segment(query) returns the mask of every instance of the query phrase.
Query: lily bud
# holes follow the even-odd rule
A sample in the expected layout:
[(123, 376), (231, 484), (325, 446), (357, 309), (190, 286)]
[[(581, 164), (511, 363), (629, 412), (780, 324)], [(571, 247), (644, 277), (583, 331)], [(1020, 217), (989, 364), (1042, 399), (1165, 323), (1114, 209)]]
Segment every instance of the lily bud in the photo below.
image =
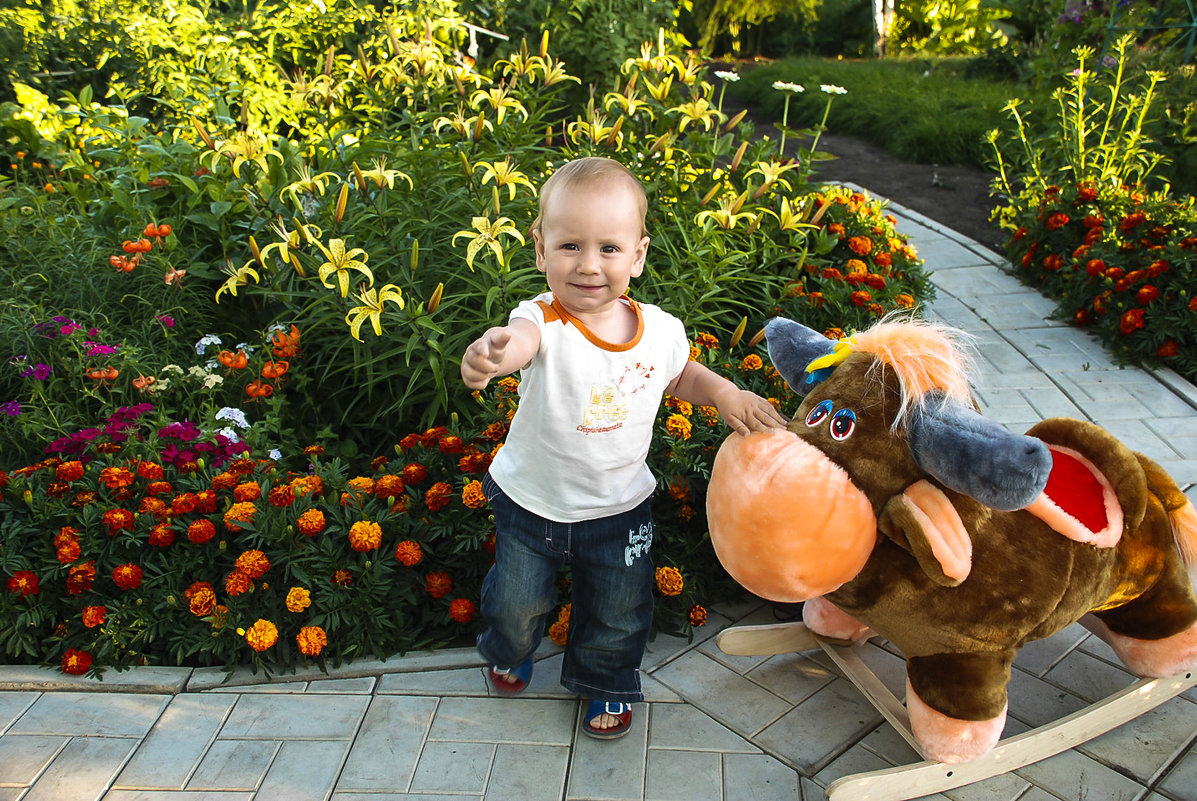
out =
[(339, 223), (342, 221), (347, 203), (349, 183), (344, 183), (341, 187), (336, 203), (334, 211), (334, 222)]
[(745, 331), (747, 323), (747, 317), (744, 317), (734, 331), (729, 343), (729, 348), (735, 347), (739, 342)]
[(215, 145), (213, 139), (199, 120), (195, 118), (192, 118), (192, 124), (200, 138), (209, 149), (215, 150)]
[(352, 164), (352, 168), (355, 180), (358, 190), (364, 193), (366, 192), (367, 188), (366, 182), (363, 174), (355, 160)]
[(262, 258), (260, 249), (255, 240), (252, 234), (248, 238), (249, 243), (252, 254), (255, 260), (260, 266), (265, 267), (265, 265)]
[(540, 56), (543, 60), (548, 54), (549, 32), (547, 29), (543, 32), (540, 47)]
[(297, 273), (302, 278), (306, 278), (306, 273), (302, 267), (297, 255), (289, 252), (288, 254), (290, 262)]
[(479, 140), (484, 130), (485, 119), (481, 111), (475, 119), (475, 123), (473, 131), (472, 138), (475, 141)]
[(499, 193), (497, 184), (492, 186), (492, 205), (496, 216), (500, 215), (501, 206)]
[(393, 27), (389, 19), (384, 18), (383, 21), (389, 43), (390, 43), (392, 50), (392, 55), (397, 55), (400, 51), (400, 45)]
[(330, 77), (334, 61), (335, 46), (330, 46), (327, 52), (323, 74)]
[(622, 115), (612, 128), (605, 141), (605, 147), (613, 147), (617, 141), (625, 119)]
[(464, 152), (459, 152), (460, 157), (463, 167), (465, 174), (469, 177), (472, 173), (472, 169), (468, 158)]
[(737, 170), (749, 144), (746, 139), (739, 147), (734, 156), (729, 169), (733, 172)]
[(712, 186), (702, 198), (699, 203), (700, 207), (705, 206), (718, 192), (722, 187), (722, 181)]
[(754, 348), (762, 342), (766, 336), (766, 332), (763, 326), (748, 342), (748, 348)]
[(428, 312), (431, 313), (435, 312), (441, 301), (444, 286), (442, 282), (437, 285), (430, 298), (427, 307)]
[(737, 198), (731, 210), (732, 214), (739, 212), (747, 198), (747, 189), (737, 197)]
[(414, 275), (418, 267), (419, 255), (419, 245), (418, 240), (413, 240), (410, 264), (411, 273)]
[(552, 147), (553, 136), (552, 131), (552, 125), (546, 125), (545, 134), (545, 147)]
[(725, 132), (729, 132), (739, 124), (743, 120), (747, 113), (747, 109), (744, 109), (734, 116), (725, 124), (724, 129)]

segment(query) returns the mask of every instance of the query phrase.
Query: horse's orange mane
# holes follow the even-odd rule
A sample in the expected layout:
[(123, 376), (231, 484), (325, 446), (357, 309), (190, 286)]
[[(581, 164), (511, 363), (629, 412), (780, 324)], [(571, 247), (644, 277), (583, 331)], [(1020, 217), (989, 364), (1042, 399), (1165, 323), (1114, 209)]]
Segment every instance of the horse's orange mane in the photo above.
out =
[(901, 393), (899, 409), (892, 428), (903, 427), (911, 410), (925, 402), (928, 391), (939, 390), (949, 399), (972, 406), (969, 375), (971, 371), (971, 362), (967, 350), (967, 333), (943, 325), (915, 319), (888, 319), (852, 336), (853, 350), (871, 353), (883, 364), (893, 370), (898, 377)]

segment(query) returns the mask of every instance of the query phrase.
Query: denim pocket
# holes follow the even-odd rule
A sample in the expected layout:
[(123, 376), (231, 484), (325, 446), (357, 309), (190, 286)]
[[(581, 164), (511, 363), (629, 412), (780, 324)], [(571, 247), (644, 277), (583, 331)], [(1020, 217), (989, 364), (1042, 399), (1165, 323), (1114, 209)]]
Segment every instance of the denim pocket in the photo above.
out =
[(502, 490), (496, 483), (488, 471), (485, 475), (482, 481), (482, 490), (488, 502), (493, 502), (496, 498), (505, 496)]

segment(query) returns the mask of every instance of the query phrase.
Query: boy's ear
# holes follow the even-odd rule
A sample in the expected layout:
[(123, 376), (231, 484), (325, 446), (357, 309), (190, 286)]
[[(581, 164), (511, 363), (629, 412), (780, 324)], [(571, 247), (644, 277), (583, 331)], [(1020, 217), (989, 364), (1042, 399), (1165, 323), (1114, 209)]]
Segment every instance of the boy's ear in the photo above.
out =
[(650, 237), (644, 236), (637, 245), (635, 258), (631, 273), (631, 277), (638, 277), (642, 274), (650, 241)]
[(534, 241), (534, 246), (536, 257), (536, 265), (538, 270), (543, 273), (546, 272), (545, 244), (542, 235), (541, 229), (537, 228), (531, 231)]

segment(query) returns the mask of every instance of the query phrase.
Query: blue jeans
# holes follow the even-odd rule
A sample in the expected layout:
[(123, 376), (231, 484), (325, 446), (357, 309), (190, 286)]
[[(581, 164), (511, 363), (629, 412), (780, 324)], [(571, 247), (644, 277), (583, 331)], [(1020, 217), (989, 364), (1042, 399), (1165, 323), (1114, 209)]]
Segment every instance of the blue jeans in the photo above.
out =
[(653, 565), (651, 559), (652, 522), (649, 498), (628, 512), (575, 524), (546, 520), (516, 505), (487, 474), (482, 486), (495, 514), (496, 529), (495, 561), (484, 582), (481, 593), (481, 612), (490, 627), (477, 638), (478, 651), (488, 663), (509, 670), (531, 656), (543, 637), (547, 615), (555, 608), (557, 574), (564, 563), (572, 564), (572, 606), (560, 684), (581, 696), (607, 701), (643, 701), (638, 669), (646, 647), (653, 614)]

